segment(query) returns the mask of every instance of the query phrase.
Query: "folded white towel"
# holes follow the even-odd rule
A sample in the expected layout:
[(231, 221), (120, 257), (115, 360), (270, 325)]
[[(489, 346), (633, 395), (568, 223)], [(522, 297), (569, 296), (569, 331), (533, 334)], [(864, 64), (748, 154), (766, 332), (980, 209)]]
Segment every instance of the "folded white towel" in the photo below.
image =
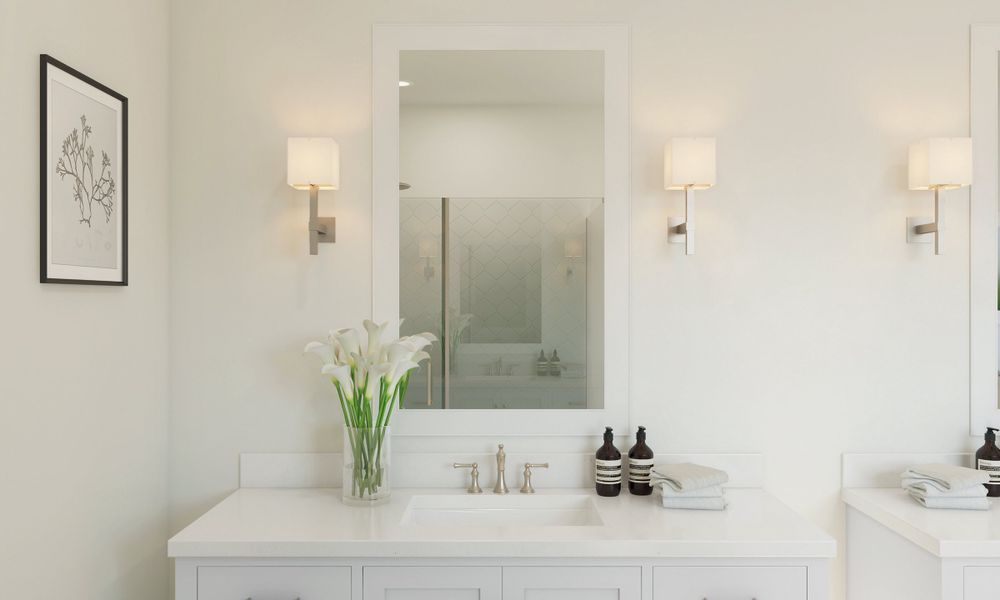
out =
[(971, 486), (962, 488), (957, 488), (950, 490), (943, 490), (938, 486), (929, 481), (909, 478), (902, 478), (901, 486), (913, 496), (926, 498), (935, 497), (958, 498), (973, 498), (982, 497), (987, 495), (987, 490), (982, 484), (975, 484)]
[(985, 496), (976, 498), (968, 497), (920, 497), (910, 494), (913, 499), (928, 508), (937, 509), (980, 510), (988, 510), (990, 507), (989, 499)]
[(901, 474), (901, 478), (906, 479), (920, 480), (933, 485), (942, 491), (949, 491), (953, 489), (968, 488), (978, 484), (984, 484), (989, 482), (989, 476), (986, 472), (964, 467), (942, 464), (923, 464), (914, 466)]
[(712, 486), (703, 488), (684, 491), (679, 491), (662, 481), (655, 484), (656, 489), (661, 493), (664, 498), (700, 498), (723, 497), (723, 489), (721, 485)]
[(728, 475), (723, 471), (717, 469), (689, 463), (680, 463), (676, 464), (669, 464), (655, 465), (651, 470), (650, 478), (652, 484), (662, 483), (679, 492), (718, 486), (728, 482)]
[(721, 496), (715, 497), (705, 497), (701, 498), (695, 497), (671, 497), (663, 496), (662, 501), (663, 507), (671, 509), (704, 510), (724, 510), (727, 504), (725, 498)]

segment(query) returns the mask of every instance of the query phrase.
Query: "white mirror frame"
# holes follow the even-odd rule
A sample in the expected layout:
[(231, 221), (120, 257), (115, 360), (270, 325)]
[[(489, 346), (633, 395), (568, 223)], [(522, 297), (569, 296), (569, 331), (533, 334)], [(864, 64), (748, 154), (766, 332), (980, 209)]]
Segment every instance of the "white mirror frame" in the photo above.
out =
[(998, 320), (997, 303), (998, 269), (998, 187), (1000, 180), (998, 153), (1000, 144), (1000, 25), (973, 25), (971, 33), (971, 66), (970, 75), (971, 133), (973, 140), (973, 180), (970, 203), (970, 435), (980, 436), (987, 426), (1000, 427), (1000, 410), (998, 406)]
[(629, 144), (629, 90), (628, 27), (623, 25), (377, 25), (373, 26), (373, 88), (372, 313), (375, 321), (399, 320), (399, 52), (413, 50), (599, 50), (604, 52), (605, 283), (604, 296), (604, 409), (542, 410), (405, 410), (392, 421), (395, 433), (406, 435), (599, 435), (605, 426), (613, 426), (621, 434), (627, 434), (629, 399), (628, 327), (629, 287)]

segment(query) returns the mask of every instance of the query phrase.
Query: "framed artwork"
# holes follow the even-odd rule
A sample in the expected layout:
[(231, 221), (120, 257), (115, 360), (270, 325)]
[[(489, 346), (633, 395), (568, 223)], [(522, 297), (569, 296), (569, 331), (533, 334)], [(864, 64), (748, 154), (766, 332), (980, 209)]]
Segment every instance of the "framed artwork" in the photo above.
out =
[(41, 283), (60, 283), (126, 286), (128, 279), (128, 230), (127, 207), (128, 149), (127, 143), (128, 99), (121, 94), (43, 53), (40, 57), (40, 279)]

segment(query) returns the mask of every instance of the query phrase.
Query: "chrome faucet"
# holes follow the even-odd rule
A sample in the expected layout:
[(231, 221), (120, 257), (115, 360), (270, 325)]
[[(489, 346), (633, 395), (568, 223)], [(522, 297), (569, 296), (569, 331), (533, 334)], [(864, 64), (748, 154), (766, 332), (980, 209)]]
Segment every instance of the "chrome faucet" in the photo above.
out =
[(495, 486), (493, 490), (495, 494), (506, 494), (510, 492), (505, 481), (505, 463), (506, 457), (503, 443), (498, 444), (498, 451), (496, 456), (497, 466), (497, 477)]

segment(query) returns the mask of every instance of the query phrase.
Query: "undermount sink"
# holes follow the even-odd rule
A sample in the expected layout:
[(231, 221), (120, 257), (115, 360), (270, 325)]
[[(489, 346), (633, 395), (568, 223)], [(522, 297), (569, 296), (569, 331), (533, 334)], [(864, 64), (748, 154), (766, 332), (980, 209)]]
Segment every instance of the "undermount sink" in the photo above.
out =
[(401, 525), (409, 526), (460, 528), (465, 527), (541, 527), (602, 526), (603, 522), (591, 497), (584, 495), (475, 495), (419, 495), (412, 497), (402, 518)]

